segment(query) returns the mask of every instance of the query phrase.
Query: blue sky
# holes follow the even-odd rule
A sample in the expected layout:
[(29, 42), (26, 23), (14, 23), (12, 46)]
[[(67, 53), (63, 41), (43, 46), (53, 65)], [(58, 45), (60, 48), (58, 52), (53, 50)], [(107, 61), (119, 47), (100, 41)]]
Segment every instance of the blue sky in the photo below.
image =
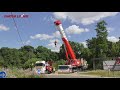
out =
[[(119, 40), (118, 37), (120, 37), (120, 13), (118, 12), (13, 12), (13, 15), (28, 15), (28, 18), (24, 18), (22, 17), (18, 18), (14, 18), (17, 24), (20, 34), (25, 45), (31, 45), (35, 47), (39, 46), (40, 45), (47, 47), (54, 51), (59, 51), (59, 47), (63, 44), (62, 43), (59, 32), (56, 29), (54, 25), (54, 21), (58, 19), (62, 21), (62, 25), (65, 31), (68, 40), (77, 42), (82, 43), (85, 45), (86, 44), (86, 40), (96, 36), (95, 28), (96, 23), (101, 20), (104, 20), (108, 23), (107, 28), (109, 31), (108, 40), (113, 42), (117, 42)], [(20, 39), (17, 32), (13, 22), (12, 18), (6, 18), (3, 16), (8, 15), (12, 14), (9, 12), (0, 12), (0, 47), (19, 48), (22, 46), (23, 46), (20, 41)], [(54, 45), (54, 41), (56, 40), (58, 41), (57, 46), (56, 48)]]

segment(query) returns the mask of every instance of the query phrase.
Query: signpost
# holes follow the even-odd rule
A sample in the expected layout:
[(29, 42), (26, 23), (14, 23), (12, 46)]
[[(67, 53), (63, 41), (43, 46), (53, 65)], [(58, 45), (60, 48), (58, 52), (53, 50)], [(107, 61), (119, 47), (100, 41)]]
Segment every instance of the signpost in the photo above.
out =
[(39, 76), (41, 72), (39, 68), (37, 71), (37, 72)]
[(6, 72), (2, 71), (0, 73), (0, 78), (6, 78)]

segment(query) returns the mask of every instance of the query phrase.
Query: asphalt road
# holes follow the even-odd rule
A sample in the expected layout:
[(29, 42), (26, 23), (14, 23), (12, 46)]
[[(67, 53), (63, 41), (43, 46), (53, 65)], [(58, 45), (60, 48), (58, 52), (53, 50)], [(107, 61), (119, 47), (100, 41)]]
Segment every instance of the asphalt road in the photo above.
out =
[(60, 74), (54, 73), (56, 74), (47, 74), (45, 75), (47, 79), (48, 78), (100, 78), (100, 76), (85, 75), (83, 73), (82, 75), (79, 73), (66, 74)]

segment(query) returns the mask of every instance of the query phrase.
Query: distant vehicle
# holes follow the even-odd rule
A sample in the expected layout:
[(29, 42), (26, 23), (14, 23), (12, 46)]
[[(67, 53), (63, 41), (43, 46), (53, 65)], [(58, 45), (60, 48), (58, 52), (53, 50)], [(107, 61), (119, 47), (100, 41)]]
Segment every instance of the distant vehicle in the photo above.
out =
[(116, 71), (120, 71), (120, 57), (117, 57), (115, 60), (103, 61), (103, 69), (106, 70)]
[(70, 65), (58, 65), (58, 73), (72, 73), (73, 71), (72, 66)]
[(49, 74), (54, 72), (54, 68), (52, 67), (52, 63), (43, 61), (36, 61), (35, 66), (35, 68), (34, 69), (36, 74), (45, 74), (45, 73)]

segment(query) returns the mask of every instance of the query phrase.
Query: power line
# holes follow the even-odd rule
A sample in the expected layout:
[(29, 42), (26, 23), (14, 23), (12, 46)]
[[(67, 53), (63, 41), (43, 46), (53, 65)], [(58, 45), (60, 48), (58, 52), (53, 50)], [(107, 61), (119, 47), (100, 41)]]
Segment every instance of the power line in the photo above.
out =
[[(17, 26), (17, 24), (14, 18), (14, 17), (12, 17), (15, 27), (19, 37), (21, 42), (22, 42), (22, 43), (24, 47), (24, 44), (22, 40), (21, 36), (19, 32), (19, 30)], [(12, 11), (11, 14), (13, 16)]]

